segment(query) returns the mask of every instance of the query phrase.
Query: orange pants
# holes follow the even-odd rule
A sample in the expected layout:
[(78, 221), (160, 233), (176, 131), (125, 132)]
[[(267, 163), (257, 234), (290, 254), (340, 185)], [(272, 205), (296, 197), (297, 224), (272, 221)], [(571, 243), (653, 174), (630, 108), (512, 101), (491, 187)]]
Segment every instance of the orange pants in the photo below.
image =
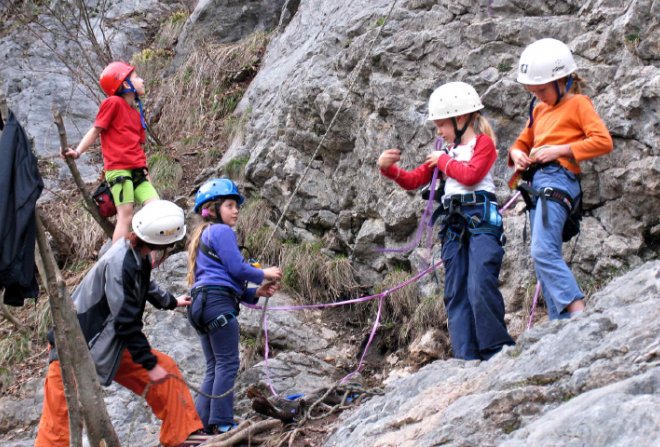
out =
[[(191, 395), (184, 383), (173, 378), (169, 378), (164, 381), (151, 386), (146, 396), (146, 400), (156, 417), (163, 421), (160, 433), (160, 443), (165, 447), (174, 447), (183, 442), (190, 434), (203, 427), (195, 408)], [(69, 420), (59, 362), (54, 360), (49, 366), (44, 386), (44, 402), (35, 447), (69, 447)], [(119, 368), (114, 380), (140, 396), (150, 381), (147, 372), (140, 364), (133, 362), (128, 350), (124, 350)], [(151, 350), (158, 360), (158, 364), (170, 374), (178, 377), (182, 376), (174, 360), (165, 354)]]

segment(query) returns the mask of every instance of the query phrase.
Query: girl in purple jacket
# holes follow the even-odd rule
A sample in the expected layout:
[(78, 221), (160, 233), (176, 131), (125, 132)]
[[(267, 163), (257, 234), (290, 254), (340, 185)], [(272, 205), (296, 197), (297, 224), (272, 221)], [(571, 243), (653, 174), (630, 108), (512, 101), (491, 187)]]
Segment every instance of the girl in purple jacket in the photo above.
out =
[[(209, 395), (221, 395), (232, 388), (239, 368), (239, 325), (237, 319), (240, 301), (255, 304), (260, 296), (271, 296), (280, 286), (276, 283), (283, 275), (278, 267), (259, 269), (246, 262), (242, 255), (233, 229), (236, 225), (240, 206), (244, 201), (235, 184), (229, 179), (221, 178), (209, 180), (201, 186), (196, 195), (194, 211), (202, 216), (203, 222), (193, 233), (188, 249), (189, 257), (188, 282), (192, 289), (193, 302), (188, 311), (189, 320), (199, 334), (206, 362), (205, 377), (200, 390)], [(194, 402), (207, 433), (223, 433), (235, 427), (233, 411), (233, 392), (220, 399), (210, 399), (200, 394)], [(247, 287), (248, 283), (262, 284), (258, 287)]]

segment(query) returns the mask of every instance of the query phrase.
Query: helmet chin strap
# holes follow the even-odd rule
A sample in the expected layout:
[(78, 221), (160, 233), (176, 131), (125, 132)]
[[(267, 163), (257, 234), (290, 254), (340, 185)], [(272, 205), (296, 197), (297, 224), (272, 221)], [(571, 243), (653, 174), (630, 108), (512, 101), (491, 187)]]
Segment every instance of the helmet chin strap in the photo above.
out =
[[(573, 84), (573, 77), (569, 74), (564, 92), (562, 92), (557, 79), (553, 82), (557, 95), (557, 99), (554, 105), (558, 105), (564, 96), (565, 94), (569, 92)], [(533, 111), (536, 98), (533, 94), (532, 99), (529, 106), (529, 123), (527, 127), (531, 129), (533, 122)]]
[(141, 123), (143, 128), (145, 129), (147, 128), (146, 123), (144, 116), (143, 106), (141, 100), (137, 91), (132, 83), (128, 77), (124, 82), (125, 82), (129, 85), (129, 89), (123, 89), (118, 91), (117, 94), (122, 95), (120, 94), (132, 93), (134, 94), (135, 100), (138, 105), (140, 114)]
[(461, 139), (468, 127), (471, 123), (474, 113), (474, 111), (468, 115), (468, 119), (462, 128), (460, 130), (458, 127), (457, 121), (455, 117), (451, 117), (451, 121), (453, 125), (455, 136), (454, 147), (460, 145)]

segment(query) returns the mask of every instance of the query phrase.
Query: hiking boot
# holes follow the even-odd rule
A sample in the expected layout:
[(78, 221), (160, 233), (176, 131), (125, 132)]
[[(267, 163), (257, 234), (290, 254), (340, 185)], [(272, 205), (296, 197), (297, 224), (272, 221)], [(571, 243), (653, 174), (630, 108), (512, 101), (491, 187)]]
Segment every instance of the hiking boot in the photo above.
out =
[(215, 435), (204, 433), (201, 429), (189, 435), (187, 439), (182, 443), (176, 447), (195, 447), (215, 437)]
[(238, 427), (238, 424), (234, 422), (235, 423), (227, 424), (218, 424), (217, 427), (218, 433), (225, 433), (229, 431)]

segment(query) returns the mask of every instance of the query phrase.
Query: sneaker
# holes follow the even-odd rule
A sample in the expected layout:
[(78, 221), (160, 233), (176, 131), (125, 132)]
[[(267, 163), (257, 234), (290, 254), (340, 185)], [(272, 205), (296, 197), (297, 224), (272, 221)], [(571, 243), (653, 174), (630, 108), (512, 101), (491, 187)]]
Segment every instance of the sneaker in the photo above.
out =
[(225, 433), (229, 431), (238, 427), (238, 424), (234, 422), (235, 423), (227, 424), (218, 424), (217, 427), (218, 433)]
[(176, 447), (195, 447), (213, 438), (216, 435), (207, 434), (200, 430), (189, 435), (187, 439), (182, 443)]

